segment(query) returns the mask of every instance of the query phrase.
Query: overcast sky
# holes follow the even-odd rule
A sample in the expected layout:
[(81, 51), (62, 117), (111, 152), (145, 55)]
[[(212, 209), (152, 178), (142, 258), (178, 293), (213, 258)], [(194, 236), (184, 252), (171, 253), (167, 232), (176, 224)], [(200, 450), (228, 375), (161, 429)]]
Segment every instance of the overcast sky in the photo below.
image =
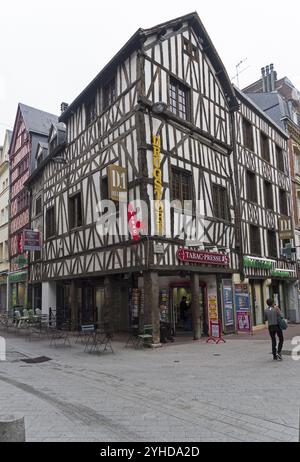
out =
[(227, 69), (230, 79), (236, 75), (236, 65), (242, 60), (247, 59), (240, 67), (240, 88), (260, 78), (260, 68), (273, 62), (279, 78), (287, 75), (300, 90), (299, 38), (300, 18), (300, 7), (297, 0), (253, 0), (247, 2), (239, 0), (89, 0), (1, 0), (0, 13), (0, 142), (2, 145), (5, 129), (13, 127), (17, 105), (20, 102), (58, 115), (61, 101), (70, 103), (96, 75), (139, 27), (146, 28), (191, 12), (197, 11)]

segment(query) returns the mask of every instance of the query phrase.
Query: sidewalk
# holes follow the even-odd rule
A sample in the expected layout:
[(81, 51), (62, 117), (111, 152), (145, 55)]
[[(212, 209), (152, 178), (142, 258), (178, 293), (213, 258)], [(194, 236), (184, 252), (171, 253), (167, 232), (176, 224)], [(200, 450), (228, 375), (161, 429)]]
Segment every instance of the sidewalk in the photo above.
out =
[[(121, 338), (113, 342), (114, 354), (108, 353), (97, 355), (85, 354), (83, 345), (72, 343), (71, 347), (50, 347), (47, 340), (29, 340), (11, 335), (7, 339), (7, 362), (0, 362), (0, 409), (3, 414), (16, 412), (25, 416), (27, 441), (142, 441), (164, 442), (191, 441), (297, 441), (299, 429), (300, 385), (300, 361), (294, 361), (287, 355), (282, 363), (272, 362), (271, 344), (266, 333), (264, 338), (226, 337), (226, 344), (215, 345), (188, 340), (167, 344), (158, 350), (125, 348), (126, 338)], [(51, 359), (45, 363), (27, 364), (21, 360), (45, 356)], [(290, 332), (300, 333), (297, 327)], [(290, 342), (286, 341), (286, 349), (290, 348)]]

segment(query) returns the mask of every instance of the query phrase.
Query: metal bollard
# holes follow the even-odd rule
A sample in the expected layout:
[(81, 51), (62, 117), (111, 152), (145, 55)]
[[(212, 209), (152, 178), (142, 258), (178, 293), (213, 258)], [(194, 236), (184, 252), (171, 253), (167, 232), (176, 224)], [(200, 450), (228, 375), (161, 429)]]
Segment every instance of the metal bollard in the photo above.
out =
[(24, 417), (13, 415), (7, 415), (1, 416), (0, 414), (0, 443), (5, 442), (25, 442), (25, 426)]

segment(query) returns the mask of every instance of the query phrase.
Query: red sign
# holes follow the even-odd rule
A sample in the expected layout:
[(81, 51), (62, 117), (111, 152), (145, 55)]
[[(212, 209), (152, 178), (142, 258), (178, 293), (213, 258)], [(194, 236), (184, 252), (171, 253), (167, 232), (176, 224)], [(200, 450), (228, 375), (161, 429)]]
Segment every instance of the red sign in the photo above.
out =
[(210, 336), (207, 341), (206, 343), (210, 343), (213, 342), (217, 344), (221, 343), (226, 343), (222, 336), (222, 330), (221, 321), (219, 320), (214, 320), (210, 321)]
[(213, 253), (201, 251), (198, 251), (187, 249), (182, 248), (177, 250), (177, 257), (180, 261), (194, 263), (210, 265), (229, 266), (229, 258), (227, 255), (220, 253)]

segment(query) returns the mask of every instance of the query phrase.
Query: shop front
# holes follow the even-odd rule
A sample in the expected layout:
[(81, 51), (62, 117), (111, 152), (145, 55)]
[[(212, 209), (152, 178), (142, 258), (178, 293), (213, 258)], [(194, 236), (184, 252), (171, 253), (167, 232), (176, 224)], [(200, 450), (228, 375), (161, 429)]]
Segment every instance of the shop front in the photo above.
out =
[(292, 264), (286, 264), (289, 268), (277, 268), (278, 264), (275, 260), (253, 257), (244, 257), (244, 264), (245, 278), (244, 283), (248, 285), (250, 301), (251, 317), (252, 326), (256, 328), (265, 327), (264, 316), (264, 311), (267, 305), (266, 303), (269, 298), (274, 299), (276, 305), (279, 306), (284, 316), (289, 319), (289, 305), (288, 301), (296, 290), (296, 274)]
[(27, 271), (20, 271), (22, 272), (10, 273), (8, 277), (9, 285), (10, 302), (9, 309), (23, 308), (27, 307), (28, 303), (28, 275)]
[(7, 308), (7, 273), (3, 273), (1, 274), (0, 275), (0, 313), (2, 313), (6, 312)]

